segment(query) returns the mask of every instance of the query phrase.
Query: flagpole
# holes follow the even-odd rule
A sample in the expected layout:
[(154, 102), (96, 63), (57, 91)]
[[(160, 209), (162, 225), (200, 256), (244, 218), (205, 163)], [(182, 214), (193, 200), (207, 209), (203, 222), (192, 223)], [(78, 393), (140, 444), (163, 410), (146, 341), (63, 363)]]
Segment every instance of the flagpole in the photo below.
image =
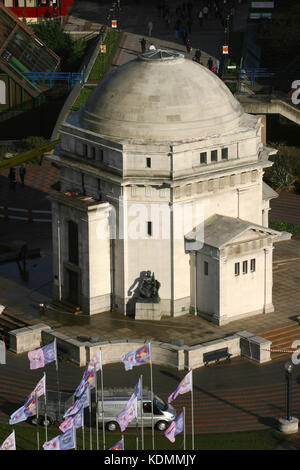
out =
[(59, 379), (58, 368), (58, 363), (57, 346), (57, 342), (55, 337), (54, 339), (55, 350), (56, 356), (55, 364), (56, 366), (56, 374), (57, 382), (58, 400), (58, 413), (60, 417), (61, 408), (61, 404), (60, 389)]
[(74, 447), (76, 451), (77, 449), (77, 439), (76, 432), (76, 428), (74, 420), (73, 421), (73, 425), (74, 441)]
[(92, 450), (92, 434), (91, 417), (91, 391), (89, 387), (88, 386), (89, 402), (89, 419), (90, 435), (90, 450)]
[(143, 375), (140, 376), (141, 392), (141, 434), (142, 446), (142, 450), (144, 450), (144, 437), (143, 420)]
[(151, 419), (152, 437), (152, 447), (153, 451), (155, 449), (154, 440), (154, 424), (153, 405), (154, 398), (153, 391), (153, 380), (152, 361), (152, 354), (151, 341), (149, 342), (150, 358), (150, 371), (151, 389)]
[(102, 404), (102, 424), (103, 442), (103, 450), (106, 450), (106, 440), (105, 431), (104, 412), (104, 391), (103, 372), (103, 366), (102, 355), (102, 351), (100, 347), (101, 357), (101, 386)]
[(83, 418), (82, 425), (82, 430), (83, 446), (83, 450), (85, 450), (85, 438), (84, 423), (84, 409), (82, 409)]
[(36, 424), (37, 440), (37, 449), (38, 451), (40, 446), (39, 443), (39, 416), (38, 399), (37, 395), (35, 392), (36, 409)]
[(194, 408), (193, 391), (193, 374), (192, 369), (190, 369), (191, 373), (192, 382), (191, 391), (191, 407), (192, 425), (192, 450), (194, 450)]
[(123, 450), (125, 450), (124, 445), (124, 436), (122, 433), (121, 437), (122, 435), (121, 439), (123, 444)]
[(186, 432), (185, 419), (186, 415), (185, 414), (185, 407), (183, 407), (183, 412), (184, 428), (184, 440), (183, 442), (184, 446), (184, 450), (186, 450)]
[(94, 366), (95, 382), (95, 394), (96, 412), (96, 449), (99, 450), (99, 438), (98, 421), (98, 412), (97, 408), (98, 398), (98, 386), (97, 373), (96, 366)]
[(44, 371), (45, 385), (45, 393), (44, 397), (45, 409), (45, 440), (47, 443), (48, 439), (48, 426), (47, 409), (47, 395), (46, 378), (46, 374)]

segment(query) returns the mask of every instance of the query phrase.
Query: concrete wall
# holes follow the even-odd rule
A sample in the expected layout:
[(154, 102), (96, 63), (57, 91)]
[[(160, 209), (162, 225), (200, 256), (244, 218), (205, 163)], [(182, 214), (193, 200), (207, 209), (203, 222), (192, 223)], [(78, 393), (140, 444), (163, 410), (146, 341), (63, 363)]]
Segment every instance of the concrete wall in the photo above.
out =
[[(18, 329), (10, 332), (10, 345), (9, 349), (18, 354), (30, 351), (52, 342), (56, 339), (58, 355), (58, 357), (67, 359), (81, 367), (84, 367), (94, 354), (101, 349), (102, 355), (102, 360), (104, 365), (121, 362), (122, 355), (139, 348), (146, 343), (138, 340), (136, 341), (120, 340), (99, 342), (100, 343), (83, 342), (72, 339), (61, 333), (52, 330), (49, 326), (43, 324), (39, 324), (32, 327)], [(227, 347), (231, 357), (237, 357), (241, 355), (260, 363), (266, 362), (271, 360), (270, 352), (271, 342), (248, 332), (243, 331), (232, 336), (189, 347), (160, 342), (151, 342), (151, 349), (152, 363), (168, 367), (172, 367), (178, 370), (191, 369), (195, 369), (204, 366), (203, 354), (207, 352), (213, 351)]]

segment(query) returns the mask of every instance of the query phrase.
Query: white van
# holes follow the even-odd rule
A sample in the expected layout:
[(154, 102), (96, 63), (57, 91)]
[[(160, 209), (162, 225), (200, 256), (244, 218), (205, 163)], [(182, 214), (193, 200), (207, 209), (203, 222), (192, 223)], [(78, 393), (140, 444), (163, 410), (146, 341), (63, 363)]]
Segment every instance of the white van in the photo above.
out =
[[(119, 425), (115, 418), (120, 412), (124, 410), (131, 396), (131, 393), (123, 392), (114, 392), (109, 395), (104, 393), (104, 421), (106, 429), (110, 431), (115, 431), (119, 429)], [(154, 393), (153, 406), (153, 421), (155, 428), (161, 431), (164, 431), (176, 417), (176, 412), (174, 408), (156, 395)], [(145, 391), (143, 394), (143, 427), (152, 427), (151, 396), (151, 392)], [(98, 416), (98, 423), (102, 422), (102, 399), (98, 399), (98, 408), (97, 412)], [(137, 404), (138, 424), (140, 427), (142, 422), (141, 413), (141, 400), (138, 400)], [(129, 423), (128, 427), (136, 427), (136, 418), (133, 421)]]

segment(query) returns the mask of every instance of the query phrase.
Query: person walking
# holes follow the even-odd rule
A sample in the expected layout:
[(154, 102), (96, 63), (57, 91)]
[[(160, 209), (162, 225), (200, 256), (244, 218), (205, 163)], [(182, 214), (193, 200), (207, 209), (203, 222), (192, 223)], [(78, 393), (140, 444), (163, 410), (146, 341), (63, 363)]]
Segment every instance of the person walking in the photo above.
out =
[(203, 22), (203, 12), (201, 8), (198, 15), (198, 17), (200, 25), (200, 27), (202, 26)]
[(23, 164), (22, 164), (20, 168), (19, 169), (19, 175), (21, 180), (22, 186), (24, 186), (24, 182), (26, 173), (26, 169)]
[(146, 50), (146, 42), (145, 38), (143, 38), (140, 40), (141, 46), (141, 50), (143, 54)]
[(210, 69), (208, 70), (212, 70), (213, 62), (211, 57), (210, 56), (207, 62), (207, 67)]
[(9, 177), (10, 181), (9, 188), (15, 190), (16, 186), (16, 171), (14, 167), (11, 167), (9, 170)]
[(205, 19), (207, 19), (209, 10), (207, 5), (206, 4), (203, 8), (203, 15)]
[(198, 47), (195, 52), (194, 60), (198, 63), (200, 64), (201, 56), (201, 51)]
[(189, 38), (187, 38), (186, 41), (186, 49), (188, 54), (190, 54), (190, 53), (192, 49), (191, 43)]
[(148, 36), (150, 36), (151, 38), (152, 33), (153, 25), (152, 21), (149, 21), (148, 24)]

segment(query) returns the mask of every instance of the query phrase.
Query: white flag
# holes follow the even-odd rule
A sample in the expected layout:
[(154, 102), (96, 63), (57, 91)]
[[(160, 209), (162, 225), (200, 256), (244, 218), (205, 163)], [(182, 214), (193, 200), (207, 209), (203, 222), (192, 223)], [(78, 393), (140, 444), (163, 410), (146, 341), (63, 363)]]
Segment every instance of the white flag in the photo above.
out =
[(13, 431), (6, 439), (0, 447), (0, 450), (16, 450), (15, 435), (15, 431)]

